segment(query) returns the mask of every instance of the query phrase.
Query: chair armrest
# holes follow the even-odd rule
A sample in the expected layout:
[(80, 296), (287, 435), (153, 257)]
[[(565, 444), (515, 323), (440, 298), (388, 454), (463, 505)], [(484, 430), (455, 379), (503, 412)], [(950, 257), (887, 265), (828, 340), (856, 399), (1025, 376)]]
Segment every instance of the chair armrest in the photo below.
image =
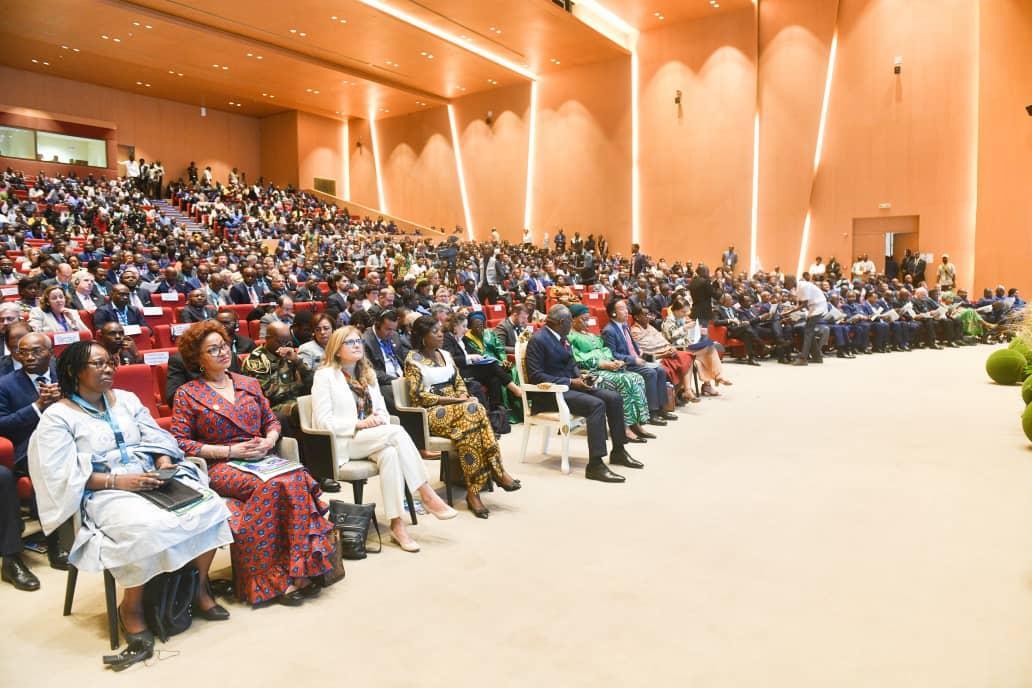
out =
[(184, 460), (197, 466), (203, 473), (207, 474), (208, 469), (206, 460), (201, 457), (197, 456), (186, 456)]
[(548, 383), (533, 384), (525, 383), (520, 385), (520, 388), (524, 391), (538, 393), (542, 393), (555, 392), (560, 394), (570, 390), (570, 386)]
[(277, 453), (282, 457), (300, 464), (300, 454), (297, 441), (293, 438), (287, 437), (281, 437), (276, 448)]
[(430, 440), (429, 426), (427, 418), (427, 413), (426, 408), (402, 406), (396, 406), (397, 416), (401, 425), (406, 431), (419, 449), (426, 449), (429, 444)]

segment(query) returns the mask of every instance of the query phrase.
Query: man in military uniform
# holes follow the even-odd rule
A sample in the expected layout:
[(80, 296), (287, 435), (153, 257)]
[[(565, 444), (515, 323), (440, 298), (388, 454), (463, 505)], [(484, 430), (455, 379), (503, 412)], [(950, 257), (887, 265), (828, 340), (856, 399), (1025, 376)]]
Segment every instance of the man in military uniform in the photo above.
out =
[(281, 322), (268, 324), (265, 343), (252, 351), (242, 367), (242, 373), (257, 379), (271, 407), (281, 423), (284, 436), (297, 437), (299, 429), (299, 419), (296, 398), (310, 393), (313, 373), (302, 364), (296, 349), (291, 346), (293, 339), (288, 325)]

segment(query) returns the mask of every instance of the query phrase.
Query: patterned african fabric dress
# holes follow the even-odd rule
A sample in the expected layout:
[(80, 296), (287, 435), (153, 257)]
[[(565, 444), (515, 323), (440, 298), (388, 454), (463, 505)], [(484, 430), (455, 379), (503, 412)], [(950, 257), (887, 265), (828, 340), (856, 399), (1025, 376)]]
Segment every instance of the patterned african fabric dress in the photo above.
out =
[(430, 360), (417, 351), (410, 352), (405, 361), (404, 372), (412, 405), (426, 408), (431, 435), (449, 438), (456, 444), (459, 460), (470, 494), (478, 494), (489, 478), (500, 479), (504, 472), (498, 445), (484, 407), (474, 398), (461, 403), (441, 405), (437, 402), (440, 397), (468, 396), (467, 389), (448, 352), (438, 349), (439, 360)]
[[(651, 325), (643, 327), (635, 323), (630, 326), (630, 334), (642, 353), (657, 356), (656, 360), (666, 371), (671, 383), (679, 387), (691, 372), (694, 356), (690, 352), (675, 350), (659, 331)], [(667, 352), (672, 352), (674, 356), (666, 357)]]
[[(230, 523), (235, 539), (231, 548), (235, 588), (238, 598), (253, 605), (273, 599), (283, 594), (295, 578), (309, 578), (326, 572), (331, 566), (332, 545), (328, 538), (333, 525), (324, 518), (317, 500), (321, 493), (318, 483), (304, 470), (297, 470), (263, 481), (257, 477), (228, 465), (224, 459), (208, 459), (210, 487), (225, 499), (231, 515)], [(256, 379), (231, 373), (236, 401), (230, 403), (199, 378), (178, 388), (175, 396), (171, 432), (186, 455), (198, 455), (203, 444), (229, 445), (280, 430), (280, 426)]]
[(644, 380), (640, 374), (624, 370), (618, 371), (610, 371), (599, 368), (599, 363), (614, 360), (612, 352), (606, 347), (603, 338), (591, 333), (571, 330), (567, 337), (575, 360), (582, 369), (588, 370), (597, 377), (596, 387), (613, 391), (620, 394), (623, 405), (626, 425), (634, 425), (645, 423), (650, 417), (645, 388)]

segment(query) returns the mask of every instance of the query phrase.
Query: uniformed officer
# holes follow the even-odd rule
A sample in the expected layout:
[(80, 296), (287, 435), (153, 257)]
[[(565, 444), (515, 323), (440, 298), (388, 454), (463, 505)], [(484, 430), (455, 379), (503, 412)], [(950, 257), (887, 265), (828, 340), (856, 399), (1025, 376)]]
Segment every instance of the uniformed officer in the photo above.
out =
[(280, 420), (285, 436), (296, 437), (299, 429), (297, 398), (310, 393), (313, 374), (301, 361), (295, 348), (290, 346), (292, 339), (288, 325), (281, 322), (268, 324), (265, 343), (252, 351), (242, 367), (243, 373), (257, 379), (272, 409)]

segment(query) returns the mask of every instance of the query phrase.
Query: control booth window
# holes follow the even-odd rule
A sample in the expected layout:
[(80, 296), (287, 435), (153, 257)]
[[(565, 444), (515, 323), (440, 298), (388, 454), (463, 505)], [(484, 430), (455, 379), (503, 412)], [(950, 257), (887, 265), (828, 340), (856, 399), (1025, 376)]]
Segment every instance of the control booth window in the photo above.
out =
[(0, 126), (0, 156), (28, 159), (36, 159), (35, 144), (35, 131), (28, 129)]
[(96, 167), (107, 167), (107, 145), (104, 140), (71, 136), (41, 131), (37, 131), (36, 136), (36, 159), (40, 161), (89, 166)]

